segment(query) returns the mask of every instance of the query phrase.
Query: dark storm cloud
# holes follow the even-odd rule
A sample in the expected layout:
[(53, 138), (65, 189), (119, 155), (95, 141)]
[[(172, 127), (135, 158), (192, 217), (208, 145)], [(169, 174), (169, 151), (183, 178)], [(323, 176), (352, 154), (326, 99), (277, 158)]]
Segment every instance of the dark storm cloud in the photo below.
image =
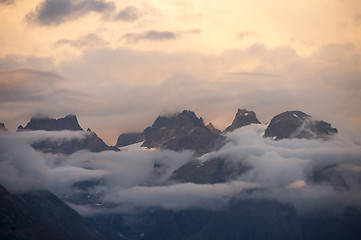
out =
[(107, 45), (107, 42), (102, 38), (96, 34), (91, 33), (83, 36), (82, 36), (75, 40), (63, 39), (59, 40), (56, 44), (57, 46), (68, 45), (76, 48), (87, 47), (98, 47), (102, 46)]
[(121, 10), (120, 10), (116, 17), (116, 20), (118, 20), (126, 22), (133, 22), (140, 19), (141, 18), (143, 14), (142, 14), (141, 10), (133, 6), (128, 6)]
[(41, 25), (48, 26), (55, 26), (59, 25), (64, 22), (81, 17), (91, 12), (95, 12), (100, 14), (104, 16), (108, 13), (114, 11), (115, 7), (114, 2), (109, 2), (102, 0), (78, 0), (74, 1), (68, 0), (44, 0), (38, 5), (34, 11), (29, 13), (26, 17), (28, 21)]
[(192, 34), (200, 34), (202, 30), (198, 29), (192, 29), (190, 30), (182, 31), (178, 32), (168, 31), (162, 31), (152, 30), (146, 31), (142, 33), (132, 33), (124, 34), (123, 37), (125, 40), (131, 43), (136, 43), (143, 40), (152, 41), (165, 41), (174, 40), (185, 35)]
[(9, 5), (16, 3), (15, 2), (15, 0), (0, 0), (0, 4)]

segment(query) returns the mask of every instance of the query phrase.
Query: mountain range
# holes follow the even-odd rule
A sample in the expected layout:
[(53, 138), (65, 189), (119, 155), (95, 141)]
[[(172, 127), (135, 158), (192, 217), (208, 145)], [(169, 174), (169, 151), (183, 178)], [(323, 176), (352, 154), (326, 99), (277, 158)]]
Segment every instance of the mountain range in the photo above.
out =
[[(103, 140), (88, 128), (82, 139), (78, 139), (51, 141), (47, 140), (35, 142), (31, 145), (36, 149), (45, 152), (61, 153), (70, 154), (83, 149), (87, 149), (93, 152), (112, 150), (117, 151), (119, 147), (122, 147), (141, 142), (143, 147), (167, 149), (175, 151), (186, 150), (193, 150), (199, 155), (218, 149), (226, 142), (223, 134), (251, 124), (261, 124), (258, 120), (254, 112), (239, 108), (231, 124), (223, 132), (215, 128), (211, 122), (206, 126), (201, 118), (197, 117), (195, 113), (189, 110), (169, 116), (159, 116), (150, 127), (148, 127), (142, 132), (124, 133), (119, 136), (114, 147), (106, 145)], [(326, 138), (335, 134), (338, 132), (336, 128), (332, 128), (331, 124), (323, 121), (313, 120), (311, 116), (299, 111), (288, 111), (274, 116), (264, 133), (264, 137), (276, 140), (287, 138)], [(79, 123), (75, 115), (68, 115), (63, 118), (56, 119), (47, 117), (33, 117), (25, 127), (19, 126), (17, 131), (35, 131), (39, 130), (48, 131), (59, 131), (64, 130), (84, 132)], [(5, 125), (1, 122), (0, 129), (6, 131)]]
[[(90, 192), (104, 187), (104, 180), (79, 181), (73, 184), (74, 195), (58, 197), (46, 190), (32, 190), (28, 192), (12, 194), (0, 186), (2, 208), (1, 212), (0, 233), (1, 239), (157, 239), (188, 239), (192, 240), (205, 239), (245, 239), (250, 240), (273, 239), (361, 239), (361, 213), (359, 209), (350, 206), (345, 208), (337, 215), (327, 212), (308, 215), (299, 214), (294, 206), (264, 197), (268, 194), (268, 190), (261, 187), (243, 191), (229, 200), (225, 207), (212, 209), (190, 208), (176, 210), (159, 207), (153, 207), (139, 210), (134, 213), (123, 213), (109, 212), (92, 216), (82, 217), (63, 202), (90, 205), (102, 208), (100, 193), (92, 194)], [(226, 156), (211, 155), (229, 143), (228, 135), (241, 128), (254, 124), (264, 126), (262, 134), (264, 139), (276, 143), (291, 139), (298, 139), (327, 141), (339, 132), (325, 121), (315, 120), (309, 115), (300, 111), (289, 111), (276, 115), (268, 125), (261, 125), (254, 112), (239, 108), (232, 123), (223, 131), (216, 129), (212, 123), (204, 124), (203, 119), (188, 109), (172, 115), (157, 117), (152, 125), (140, 132), (122, 133), (118, 138), (115, 146), (109, 146), (91, 130), (84, 131), (74, 114), (57, 119), (45, 117), (32, 118), (25, 127), (19, 126), (18, 132), (44, 131), (49, 132), (67, 131), (79, 133), (79, 138), (52, 139), (48, 138), (37, 140), (30, 144), (35, 150), (47, 153), (71, 155), (80, 150), (93, 152), (110, 151), (123, 151), (126, 146), (137, 144), (144, 149), (157, 149), (177, 152), (192, 151), (191, 159), (178, 167), (168, 176), (162, 186), (167, 186), (173, 183), (183, 183), (192, 185), (204, 185), (227, 184), (251, 173), (254, 167), (246, 161), (234, 162)], [(306, 182), (329, 186), (337, 192), (349, 191), (351, 182), (338, 172), (339, 165), (333, 164), (325, 166), (320, 166), (311, 171)], [(167, 171), (168, 165), (161, 161), (154, 161), (153, 171), (160, 176)], [(105, 203), (110, 210), (120, 207), (111, 203)], [(1, 124), (0, 129), (6, 130), (5, 125)]]

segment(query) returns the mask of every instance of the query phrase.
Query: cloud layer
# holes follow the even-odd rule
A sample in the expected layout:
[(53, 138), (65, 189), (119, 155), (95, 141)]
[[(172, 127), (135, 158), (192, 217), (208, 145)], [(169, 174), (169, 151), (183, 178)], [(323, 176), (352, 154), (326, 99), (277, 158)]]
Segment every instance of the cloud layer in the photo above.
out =
[[(37, 188), (45, 188), (64, 198), (73, 207), (84, 215), (114, 212), (124, 213), (151, 207), (157, 207), (176, 210), (192, 208), (219, 209), (226, 205), (231, 198), (268, 198), (295, 206), (299, 213), (306, 214), (317, 211), (330, 210), (334, 211), (350, 206), (361, 209), (361, 183), (359, 177), (361, 170), (361, 152), (360, 144), (355, 143), (344, 135), (337, 135), (329, 141), (297, 139), (275, 141), (262, 138), (265, 125), (251, 125), (227, 134), (229, 142), (217, 152), (208, 153), (198, 159), (203, 162), (216, 158), (226, 159), (226, 164), (241, 164), (249, 166), (250, 170), (224, 183), (210, 184), (177, 183), (168, 180), (174, 170), (194, 159), (191, 151), (177, 152), (145, 149), (134, 146), (119, 152), (110, 151), (97, 153), (82, 151), (69, 155), (42, 154), (33, 149), (27, 144), (40, 138), (61, 138), (73, 137), (71, 132), (63, 132), (49, 133), (39, 132), (11, 134), (0, 135), (0, 183), (12, 191), (22, 191)], [(250, 189), (258, 190), (244, 193)], [(83, 183), (83, 187), (77, 185)]]

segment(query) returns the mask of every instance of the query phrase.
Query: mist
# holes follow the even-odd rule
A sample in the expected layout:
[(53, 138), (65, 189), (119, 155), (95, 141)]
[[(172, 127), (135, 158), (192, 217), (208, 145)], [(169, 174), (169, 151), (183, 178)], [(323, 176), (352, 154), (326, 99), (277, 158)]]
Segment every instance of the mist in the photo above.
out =
[[(327, 140), (285, 139), (278, 141), (262, 138), (266, 125), (258, 124), (244, 127), (226, 134), (227, 142), (220, 150), (200, 156), (197, 161), (204, 162), (217, 158), (225, 159), (227, 164), (242, 164), (249, 167), (248, 171), (223, 183), (210, 184), (179, 183), (168, 180), (174, 171), (195, 158), (192, 151), (175, 152), (167, 150), (140, 148), (141, 143), (122, 148), (120, 152), (108, 151), (93, 153), (86, 150), (78, 151), (70, 155), (44, 153), (34, 150), (29, 144), (40, 139), (81, 137), (81, 134), (64, 131), (56, 132), (37, 132), (9, 133), (0, 135), (0, 183), (13, 192), (28, 191), (34, 189), (46, 189), (54, 193), (83, 215), (92, 215), (110, 213), (127, 213), (141, 209), (156, 207), (174, 210), (197, 208), (216, 210), (226, 206), (230, 199), (239, 198), (267, 198), (295, 206), (299, 213), (308, 214), (317, 211), (338, 211), (345, 207), (351, 206), (361, 210), (361, 145), (352, 141), (347, 135), (339, 134)], [(82, 195), (97, 196), (93, 201), (83, 202), (71, 202), (71, 197)], [(97, 182), (85, 188), (76, 187), (80, 182)], [(320, 172), (327, 178), (315, 181), (315, 173)], [(343, 178), (345, 186), (334, 181)]]

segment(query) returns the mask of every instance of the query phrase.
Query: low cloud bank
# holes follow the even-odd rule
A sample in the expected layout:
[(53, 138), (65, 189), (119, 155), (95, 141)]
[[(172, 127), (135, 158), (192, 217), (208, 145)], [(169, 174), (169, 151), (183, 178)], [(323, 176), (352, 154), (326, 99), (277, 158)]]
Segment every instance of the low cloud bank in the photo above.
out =
[(82, 136), (65, 131), (57, 132), (30, 132), (0, 135), (0, 183), (14, 192), (40, 188), (48, 189), (68, 201), (71, 206), (84, 215), (89, 215), (116, 212), (123, 213), (141, 209), (157, 207), (176, 210), (195, 208), (218, 209), (225, 205), (231, 198), (267, 198), (295, 206), (299, 213), (304, 214), (325, 210), (337, 211), (348, 205), (361, 209), (361, 146), (340, 133), (327, 141), (321, 140), (287, 139), (278, 141), (262, 138), (266, 125), (251, 125), (227, 134), (229, 142), (218, 151), (204, 155), (198, 159), (205, 162), (215, 158), (226, 159), (227, 164), (243, 164), (249, 166), (250, 170), (234, 178), (229, 182), (214, 184), (176, 183), (167, 181), (174, 170), (194, 159), (192, 151), (175, 152), (166, 150), (151, 150), (132, 148), (132, 150), (118, 152), (108, 151), (97, 153), (82, 150), (70, 155), (52, 154), (43, 154), (30, 147), (28, 144), (43, 137), (73, 138)]

